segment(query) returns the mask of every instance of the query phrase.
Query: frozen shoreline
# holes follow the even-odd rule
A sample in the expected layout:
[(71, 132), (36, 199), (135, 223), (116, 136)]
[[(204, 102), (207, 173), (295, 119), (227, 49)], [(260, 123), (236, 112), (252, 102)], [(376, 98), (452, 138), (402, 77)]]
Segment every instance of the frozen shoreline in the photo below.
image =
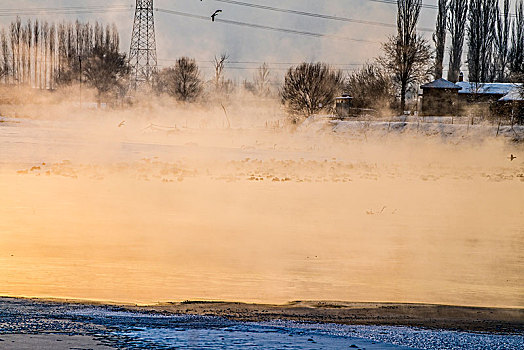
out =
[(99, 301), (53, 298), (29, 298), (0, 296), (0, 306), (12, 303), (24, 303), (54, 307), (91, 308), (114, 308), (126, 312), (146, 314), (198, 316), (216, 317), (241, 322), (300, 322), (324, 324), (418, 327), (427, 329), (508, 334), (524, 334), (524, 308), (477, 307), (469, 306), (411, 303), (346, 302), (338, 301), (295, 301), (284, 304), (271, 304), (218, 301), (204, 301), (162, 302), (144, 305), (106, 301)]
[[(522, 324), (522, 309), (487, 309), (480, 317), (510, 315), (516, 319), (517, 327), (510, 333), (470, 332), (387, 325), (379, 325), (391, 323), (381, 319), (393, 305), (385, 309), (385, 304), (349, 304), (324, 304), (315, 308), (313, 303), (304, 303), (300, 305), (277, 306), (233, 303), (221, 303), (189, 302), (151, 307), (133, 307), (122, 305), (105, 305), (93, 303), (72, 303), (31, 299), (0, 298), (0, 349), (27, 349), (34, 345), (56, 344), (55, 349), (68, 349), (72, 346), (104, 350), (116, 348), (133, 349), (164, 349), (176, 347), (182, 349), (247, 349), (252, 348), (279, 349), (285, 346), (292, 349), (337, 349), (341, 348), (372, 349), (494, 349), (517, 348), (524, 346), (524, 332)], [(325, 317), (317, 319), (295, 315), (295, 320), (289, 319), (290, 310), (333, 310), (348, 309), (356, 311), (358, 306), (373, 310), (377, 321), (375, 325), (356, 325), (358, 316), (352, 324), (332, 324), (341, 320)], [(454, 307), (453, 312), (446, 312), (448, 306), (404, 304), (405, 308), (439, 308), (445, 312), (438, 312), (444, 318), (468, 308)], [(199, 306), (198, 313), (174, 309), (177, 305), (191, 309), (192, 304)], [(228, 315), (210, 311), (214, 309), (230, 310)], [(248, 320), (245, 313), (251, 313), (253, 320)], [(254, 309), (267, 315), (261, 317)], [(408, 314), (404, 314), (404, 320), (410, 320)], [(242, 315), (241, 308), (247, 309)]]

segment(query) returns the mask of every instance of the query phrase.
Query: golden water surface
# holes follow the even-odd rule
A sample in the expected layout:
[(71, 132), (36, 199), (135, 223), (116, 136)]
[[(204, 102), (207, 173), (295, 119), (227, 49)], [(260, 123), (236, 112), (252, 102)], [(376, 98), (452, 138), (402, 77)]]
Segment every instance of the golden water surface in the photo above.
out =
[[(160, 149), (158, 145), (148, 146), (134, 159), (89, 159), (65, 146), (39, 146), (30, 150), (5, 136), (5, 150), (20, 153), (4, 161), (0, 174), (0, 295), (72, 298), (140, 303), (194, 299), (281, 303), (293, 300), (393, 301), (493, 306), (524, 306), (524, 162), (506, 160), (507, 149), (497, 144), (491, 153), (485, 147), (446, 146), (408, 147), (359, 140), (341, 150), (328, 147), (309, 160), (310, 149), (304, 145), (279, 150), (272, 142), (253, 141), (250, 147), (228, 143), (229, 151), (217, 146), (189, 143), (192, 135), (177, 148)], [(194, 163), (188, 152), (197, 147), (201, 159)], [(16, 163), (24, 154), (29, 160)], [(118, 152), (129, 152), (121, 145)]]

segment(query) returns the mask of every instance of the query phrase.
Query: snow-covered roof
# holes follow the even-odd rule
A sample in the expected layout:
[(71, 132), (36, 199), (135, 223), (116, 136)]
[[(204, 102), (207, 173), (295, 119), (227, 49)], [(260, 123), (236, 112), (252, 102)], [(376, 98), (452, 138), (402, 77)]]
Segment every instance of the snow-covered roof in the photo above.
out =
[(524, 101), (524, 97), (521, 88), (515, 87), (513, 89), (509, 91), (506, 95), (499, 99), (499, 101), (507, 101), (505, 102), (514, 101)]
[(462, 88), (459, 92), (459, 94), (474, 94), (472, 93), (481, 94), (486, 94), (505, 95), (509, 93), (513, 89), (521, 85), (520, 84), (510, 83), (479, 83), (461, 82), (455, 83)]
[(441, 78), (432, 82), (425, 84), (420, 87), (423, 89), (429, 88), (438, 89), (455, 89), (460, 91), (461, 87), (449, 81), (442, 78)]

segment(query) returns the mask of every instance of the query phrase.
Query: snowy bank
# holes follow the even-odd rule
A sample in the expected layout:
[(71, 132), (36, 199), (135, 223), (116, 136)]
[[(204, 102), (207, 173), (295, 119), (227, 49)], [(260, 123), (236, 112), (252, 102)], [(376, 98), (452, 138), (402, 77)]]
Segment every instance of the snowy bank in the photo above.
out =
[(369, 120), (342, 120), (330, 115), (313, 115), (308, 118), (299, 126), (298, 131), (311, 132), (330, 131), (334, 133), (351, 136), (364, 136), (368, 135), (383, 136), (390, 134), (413, 134), (431, 137), (456, 138), (473, 138), (504, 137), (519, 142), (524, 141), (524, 126), (520, 125), (514, 125), (513, 127), (509, 125), (473, 124), (467, 123), (453, 123), (452, 117), (396, 117), (391, 119), (391, 121)]

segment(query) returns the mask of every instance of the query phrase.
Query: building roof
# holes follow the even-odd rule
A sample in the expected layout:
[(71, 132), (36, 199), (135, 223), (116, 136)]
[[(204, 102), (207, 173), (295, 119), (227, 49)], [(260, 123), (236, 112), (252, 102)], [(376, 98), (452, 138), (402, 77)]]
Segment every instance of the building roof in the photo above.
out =
[(499, 101), (505, 102), (518, 101), (524, 101), (524, 95), (522, 92), (521, 88), (517, 87), (514, 87), (513, 89), (508, 92), (508, 93), (498, 100)]
[(449, 89), (460, 90), (461, 88), (460, 86), (442, 78), (441, 78), (429, 83), (425, 84), (420, 87), (423, 89)]
[(459, 94), (472, 94), (505, 95), (509, 93), (513, 89), (521, 85), (520, 84), (510, 83), (479, 83), (463, 82), (459, 82), (456, 84), (462, 88), (459, 92)]

